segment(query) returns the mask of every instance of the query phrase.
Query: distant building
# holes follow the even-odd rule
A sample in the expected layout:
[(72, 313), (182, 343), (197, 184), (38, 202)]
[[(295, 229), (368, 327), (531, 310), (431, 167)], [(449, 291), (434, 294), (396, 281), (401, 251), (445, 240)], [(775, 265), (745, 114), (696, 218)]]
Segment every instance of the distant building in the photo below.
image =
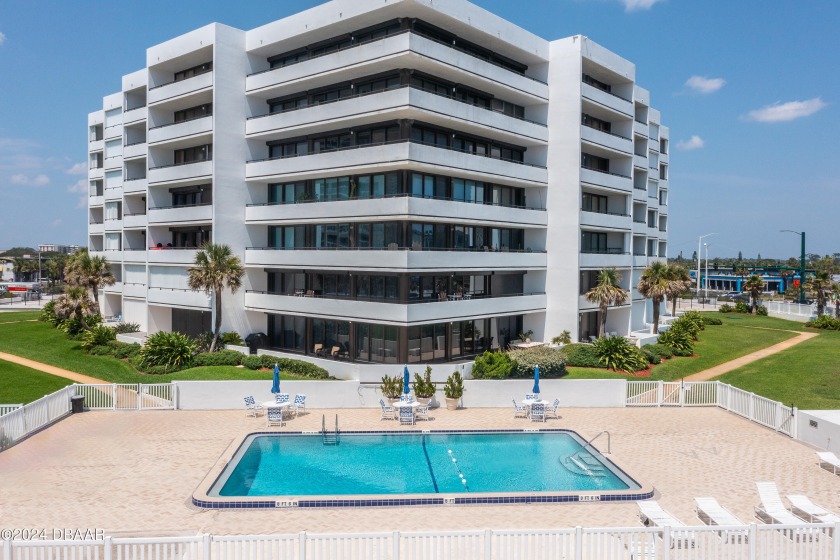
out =
[(76, 245), (66, 245), (46, 244), (42, 244), (37, 247), (40, 252), (57, 252), (67, 254), (72, 254), (76, 252), (80, 247)]
[(0, 281), (14, 281), (13, 262), (0, 261)]
[[(737, 274), (732, 267), (720, 267), (716, 269), (709, 269), (707, 275), (702, 267), (700, 288), (705, 289), (707, 281), (709, 290), (716, 291), (744, 291), (743, 286), (749, 276), (755, 274), (762, 278), (765, 285), (764, 292), (784, 293), (790, 284), (799, 287), (800, 277), (799, 270), (786, 267), (750, 267), (746, 276)], [(806, 283), (815, 272), (810, 269), (806, 269)], [(690, 270), (690, 276), (696, 286), (696, 270)]]

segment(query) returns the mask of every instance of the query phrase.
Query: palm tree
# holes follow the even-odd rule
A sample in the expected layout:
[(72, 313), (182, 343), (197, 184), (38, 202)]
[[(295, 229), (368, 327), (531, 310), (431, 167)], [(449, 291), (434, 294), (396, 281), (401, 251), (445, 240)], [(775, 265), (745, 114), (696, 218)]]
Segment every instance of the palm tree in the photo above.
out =
[(805, 287), (814, 293), (817, 301), (817, 317), (821, 316), (824, 312), (827, 298), (827, 291), (831, 290), (832, 283), (830, 273), (827, 271), (817, 271), (810, 281), (806, 283)]
[(831, 292), (830, 297), (835, 306), (835, 318), (840, 319), (840, 283), (834, 283), (831, 287)]
[(56, 317), (60, 319), (65, 319), (74, 316), (85, 330), (91, 330), (85, 319), (86, 316), (94, 315), (99, 312), (98, 305), (91, 300), (87, 290), (84, 286), (78, 285), (74, 285), (69, 287), (64, 294), (55, 299), (55, 309)]
[(653, 312), (653, 334), (658, 334), (658, 328), (660, 309), (661, 304), (668, 292), (669, 282), (667, 272), (667, 266), (663, 263), (659, 261), (655, 261), (644, 270), (641, 276), (637, 288), (641, 295), (652, 300)]
[(759, 275), (753, 274), (746, 281), (743, 286), (746, 291), (749, 292), (751, 299), (751, 313), (755, 313), (758, 306), (758, 300), (765, 286), (763, 279)]
[(692, 282), (689, 272), (683, 267), (678, 265), (668, 265), (666, 269), (666, 275), (669, 281), (667, 295), (672, 300), (672, 316), (676, 316), (677, 301), (679, 296), (690, 289)]
[(91, 257), (87, 249), (83, 248), (76, 252), (66, 266), (66, 280), (72, 284), (82, 286), (92, 291), (93, 299), (98, 307), (98, 293), (99, 289), (105, 286), (114, 284), (116, 280), (111, 270), (110, 265), (105, 257), (99, 256)]
[(623, 305), (626, 301), (629, 293), (618, 286), (621, 281), (621, 274), (614, 268), (606, 268), (599, 271), (597, 284), (583, 295), (586, 300), (599, 305), (599, 338), (605, 336), (605, 328), (607, 312), (610, 305)]
[(231, 249), (228, 245), (219, 245), (208, 242), (196, 253), (194, 266), (188, 269), (189, 274), (188, 283), (189, 287), (194, 290), (202, 290), (208, 294), (213, 294), (215, 298), (215, 321), (214, 336), (209, 351), (214, 352), (218, 342), (222, 320), (222, 292), (226, 286), (234, 294), (241, 285), (244, 272), (241, 262), (238, 257), (233, 255)]

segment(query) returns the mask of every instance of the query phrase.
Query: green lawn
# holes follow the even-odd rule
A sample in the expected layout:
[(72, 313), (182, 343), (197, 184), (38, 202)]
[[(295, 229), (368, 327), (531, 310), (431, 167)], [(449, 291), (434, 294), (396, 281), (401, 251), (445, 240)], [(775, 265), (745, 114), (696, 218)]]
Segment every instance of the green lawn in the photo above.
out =
[(72, 383), (73, 381), (44, 373), (16, 364), (0, 360), (0, 404), (8, 404), (29, 403)]
[[(217, 379), (271, 379), (271, 371), (253, 371), (246, 368), (226, 367), (208, 367), (194, 368), (166, 375), (148, 375), (138, 372), (126, 362), (107, 356), (96, 356), (88, 355), (81, 349), (80, 342), (68, 340), (64, 333), (43, 322), (19, 322), (33, 318), (33, 312), (10, 312), (0, 314), (0, 351), (30, 359), (114, 383), (163, 383), (176, 380)], [(302, 379), (283, 374), (284, 379)]]
[[(699, 340), (695, 345), (695, 353), (698, 357), (676, 357), (652, 368), (650, 379), (669, 381), (676, 380), (783, 341), (793, 337), (793, 333), (750, 328), (754, 326), (762, 326), (770, 328), (788, 328), (787, 321), (758, 317), (730, 317), (716, 312), (724, 320), (724, 324), (719, 326), (709, 325), (700, 335)], [(597, 368), (569, 368), (569, 379), (627, 378), (627, 375)], [(784, 323), (780, 325), (776, 321)]]
[(37, 320), (40, 314), (40, 311), (15, 311), (13, 312), (0, 312), (0, 324), (25, 321)]

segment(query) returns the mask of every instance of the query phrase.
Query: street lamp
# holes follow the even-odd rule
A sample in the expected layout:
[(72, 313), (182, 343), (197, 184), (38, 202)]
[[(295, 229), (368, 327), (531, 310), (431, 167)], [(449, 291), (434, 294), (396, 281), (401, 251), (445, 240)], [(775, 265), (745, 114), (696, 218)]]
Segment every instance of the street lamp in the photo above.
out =
[(787, 232), (796, 234), (801, 236), (801, 246), (800, 269), (800, 294), (799, 303), (802, 304), (805, 300), (805, 289), (804, 285), (805, 281), (805, 242), (806, 236), (805, 232), (799, 232), (791, 230), (780, 230), (780, 232)]
[(701, 243), (703, 238), (718, 234), (718, 233), (710, 233), (698, 237), (698, 241), (697, 262), (697, 277), (696, 296), (699, 300), (700, 284), (700, 270), (702, 254), (701, 251)]

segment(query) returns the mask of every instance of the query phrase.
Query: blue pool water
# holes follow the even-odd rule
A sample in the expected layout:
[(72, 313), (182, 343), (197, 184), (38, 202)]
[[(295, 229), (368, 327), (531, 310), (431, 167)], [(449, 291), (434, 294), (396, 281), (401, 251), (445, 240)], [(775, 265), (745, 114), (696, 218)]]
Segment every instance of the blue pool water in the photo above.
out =
[[(210, 492), (210, 496), (281, 496), (419, 494), (496, 492), (602, 491), (636, 489), (639, 485), (597, 452), (585, 450), (581, 438), (572, 432), (549, 433), (342, 434), (338, 445), (324, 445), (321, 435), (252, 435), (246, 439)], [(467, 482), (465, 489), (459, 471)]]

